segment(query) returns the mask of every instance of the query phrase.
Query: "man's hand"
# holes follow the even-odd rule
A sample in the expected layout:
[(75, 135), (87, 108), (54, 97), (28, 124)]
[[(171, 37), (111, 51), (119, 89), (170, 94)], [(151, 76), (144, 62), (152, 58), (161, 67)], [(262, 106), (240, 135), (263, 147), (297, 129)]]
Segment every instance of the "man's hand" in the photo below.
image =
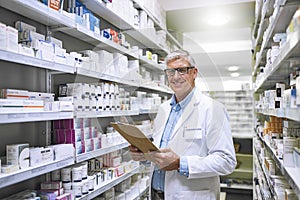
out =
[(161, 169), (167, 171), (176, 170), (179, 168), (180, 162), (180, 157), (174, 152), (169, 148), (164, 148), (166, 149), (160, 149), (159, 151), (155, 152), (150, 152), (146, 154), (145, 153), (145, 158), (153, 162)]
[(132, 159), (136, 161), (144, 161), (146, 160), (144, 154), (145, 153), (142, 153), (139, 149), (134, 146), (130, 145), (129, 148), (131, 155)]

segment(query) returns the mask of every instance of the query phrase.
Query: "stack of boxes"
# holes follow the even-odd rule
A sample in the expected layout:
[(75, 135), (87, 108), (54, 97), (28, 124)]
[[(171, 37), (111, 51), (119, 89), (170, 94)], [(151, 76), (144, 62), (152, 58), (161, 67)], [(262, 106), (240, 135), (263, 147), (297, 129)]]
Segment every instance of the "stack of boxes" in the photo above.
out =
[(1, 89), (0, 92), (0, 109), (1, 113), (22, 113), (27, 112), (25, 113), (36, 112), (42, 112), (50, 110), (57, 111), (56, 106), (54, 100), (54, 94), (51, 93), (33, 92), (27, 90), (11, 89)]
[(28, 142), (23, 144), (12, 144), (6, 145), (6, 164), (1, 166), (1, 161), (0, 164), (0, 169), (1, 173), (6, 174), (18, 171), (20, 169), (25, 169), (31, 167), (37, 167), (41, 165), (46, 163), (50, 163), (54, 161), (60, 161), (74, 156), (74, 149), (72, 145), (65, 144), (59, 145), (53, 145), (46, 147), (29, 147)]
[(79, 118), (74, 119), (54, 120), (55, 138), (55, 143), (60, 144), (73, 144), (73, 145), (76, 150), (76, 154), (80, 154), (86, 152), (92, 151), (101, 148), (101, 134), (98, 133), (97, 128), (92, 126), (91, 123), (91, 119), (77, 119)]
[(0, 23), (0, 49), (9, 51), (17, 53), (19, 52), (18, 41), (18, 30), (12, 27), (6, 25), (2, 23)]

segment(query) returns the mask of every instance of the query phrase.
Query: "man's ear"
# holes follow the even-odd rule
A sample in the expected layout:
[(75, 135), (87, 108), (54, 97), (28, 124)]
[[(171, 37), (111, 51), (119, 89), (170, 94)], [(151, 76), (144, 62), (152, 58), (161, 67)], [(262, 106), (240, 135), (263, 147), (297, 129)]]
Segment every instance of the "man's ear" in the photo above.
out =
[(194, 68), (194, 80), (197, 76), (198, 72), (198, 68)]

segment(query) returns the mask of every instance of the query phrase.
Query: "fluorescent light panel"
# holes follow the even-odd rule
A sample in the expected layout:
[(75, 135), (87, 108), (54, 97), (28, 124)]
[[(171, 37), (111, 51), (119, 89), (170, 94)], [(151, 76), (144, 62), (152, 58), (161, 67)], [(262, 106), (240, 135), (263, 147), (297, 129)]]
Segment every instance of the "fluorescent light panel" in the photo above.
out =
[(223, 52), (239, 51), (246, 50), (250, 50), (251, 48), (251, 40), (236, 40), (234, 41), (228, 41), (212, 43), (199, 43), (199, 45), (204, 51), (208, 53)]

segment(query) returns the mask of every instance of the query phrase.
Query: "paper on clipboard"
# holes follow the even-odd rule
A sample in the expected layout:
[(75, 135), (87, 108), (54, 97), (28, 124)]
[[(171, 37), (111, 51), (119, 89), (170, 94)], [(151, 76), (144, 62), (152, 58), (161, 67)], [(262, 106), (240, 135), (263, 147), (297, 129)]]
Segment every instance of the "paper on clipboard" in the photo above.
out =
[(141, 151), (144, 153), (148, 153), (150, 151), (157, 151), (159, 150), (144, 134), (140, 129), (133, 125), (117, 122), (111, 122), (111, 126), (117, 131), (132, 145), (136, 147)]

